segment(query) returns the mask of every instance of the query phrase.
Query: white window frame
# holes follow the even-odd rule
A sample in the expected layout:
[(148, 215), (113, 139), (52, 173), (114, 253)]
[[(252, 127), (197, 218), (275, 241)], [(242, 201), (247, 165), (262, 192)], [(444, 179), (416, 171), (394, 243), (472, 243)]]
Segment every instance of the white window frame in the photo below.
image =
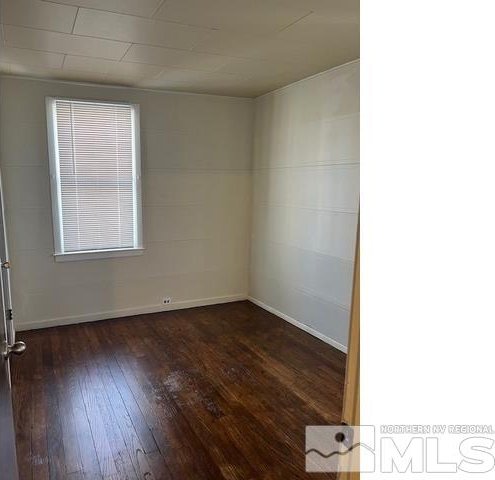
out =
[[(141, 165), (140, 130), (140, 112), (139, 105), (128, 102), (72, 98), (68, 97), (45, 97), (46, 107), (48, 143), (51, 193), (55, 256), (55, 261), (59, 262), (85, 260), (142, 255), (144, 251), (143, 243)], [(115, 248), (100, 250), (90, 250), (71, 252), (63, 252), (63, 231), (60, 174), (55, 103), (58, 100), (71, 101), (92, 104), (107, 104), (131, 106), (133, 153), (133, 186), (135, 223), (134, 228), (134, 246), (129, 248)]]

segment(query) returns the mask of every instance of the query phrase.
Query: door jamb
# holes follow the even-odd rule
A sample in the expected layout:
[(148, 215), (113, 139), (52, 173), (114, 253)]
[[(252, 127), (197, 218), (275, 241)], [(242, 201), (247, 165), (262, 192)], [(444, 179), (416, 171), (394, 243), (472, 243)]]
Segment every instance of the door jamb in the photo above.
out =
[[(356, 248), (354, 271), (353, 289), (349, 333), (348, 350), (347, 359), (345, 385), (344, 383), (344, 397), (342, 417), (342, 422), (348, 425), (355, 426), (359, 426), (360, 422), (360, 236), (359, 219), (358, 221)], [(338, 475), (338, 480), (357, 480), (361, 477), (359, 472), (343, 472)]]

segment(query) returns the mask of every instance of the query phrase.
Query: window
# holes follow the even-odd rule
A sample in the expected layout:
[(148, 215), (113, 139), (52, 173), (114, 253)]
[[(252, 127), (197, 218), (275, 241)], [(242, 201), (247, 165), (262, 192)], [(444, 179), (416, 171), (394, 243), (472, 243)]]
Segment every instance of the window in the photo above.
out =
[(139, 116), (139, 106), (131, 104), (58, 98), (50, 97), (46, 99), (55, 248), (56, 261), (75, 260), (115, 256), (142, 254)]

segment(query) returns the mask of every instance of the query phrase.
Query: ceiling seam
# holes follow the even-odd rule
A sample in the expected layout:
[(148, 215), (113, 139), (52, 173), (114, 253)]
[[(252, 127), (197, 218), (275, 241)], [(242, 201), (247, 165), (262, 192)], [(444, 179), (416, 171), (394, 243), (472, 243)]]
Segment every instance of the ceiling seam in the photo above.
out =
[[(171, 64), (162, 64), (146, 62), (140, 62), (133, 60), (123, 60), (132, 45), (142, 46), (147, 46), (155, 48), (161, 48), (165, 50), (170, 50), (187, 53), (192, 53), (201, 56), (202, 54), (229, 60), (241, 60), (259, 62), (267, 64), (271, 61), (265, 58), (247, 57), (238, 56), (187, 50), (170, 47), (166, 47), (132, 42), (128, 46), (126, 51), (120, 60), (114, 58), (102, 57), (91, 55), (87, 55), (50, 50), (42, 50), (32, 47), (22, 47), (4, 44), (6, 47), (14, 49), (43, 53), (59, 55), (67, 55), (89, 59), (97, 59), (111, 61), (122, 61), (125, 63), (154, 66), (165, 68), (172, 67), (170, 68), (180, 67), (180, 65), (169, 63)], [(185, 67), (181, 67), (181, 69), (186, 70), (204, 72), (215, 72), (218, 70), (201, 70)], [(296, 63), (284, 61), (283, 65), (293, 65)], [(107, 40), (99, 37), (87, 37), (90, 38), (96, 38), (104, 40)], [(118, 42), (123, 44), (129, 42)], [(224, 72), (227, 73), (236, 74), (231, 72)], [(3, 24), (0, 24), (0, 30), (1, 28)], [(79, 37), (82, 35), (73, 35)]]
[[(118, 61), (118, 59), (114, 58), (103, 57), (93, 56), (81, 55), (58, 51), (50, 50), (40, 50), (36, 48), (30, 47), (18, 47), (11, 45), (6, 44), (7, 47), (12, 48), (23, 50), (27, 50), (42, 53), (47, 53), (63, 55), (79, 56), (87, 58), (92, 58), (105, 60), (112, 61)], [(129, 42), (119, 42), (124, 44)], [(69, 35), (71, 34), (66, 34)], [(91, 38), (93, 37), (88, 37)]]
[[(208, 29), (216, 29), (213, 27), (207, 27), (199, 25), (193, 25), (174, 21), (170, 20), (162, 19), (155, 17), (159, 10), (167, 0), (161, 0), (161, 2), (155, 9), (151, 15), (142, 15), (135, 13), (128, 13), (120, 11), (94, 7), (81, 6), (76, 8), (82, 8), (86, 10), (90, 10), (98, 12), (109, 13), (118, 15), (122, 15), (135, 17), (141, 19), (149, 20), (153, 20), (164, 23), (172, 23), (182, 25), (191, 26), (199, 28)], [(63, 6), (70, 6), (70, 4), (58, 2), (54, 0), (39, 0), (44, 3)]]
[[(71, 35), (75, 37), (107, 41), (118, 43), (126, 45), (128, 50), (132, 44), (133, 45), (144, 46), (190, 53), (194, 53), (200, 55), (207, 55), (232, 59), (254, 60), (255, 61), (270, 62), (265, 58), (230, 55), (224, 55), (216, 53), (211, 53), (203, 51), (193, 50), (199, 46), (197, 45), (191, 48), (194, 49), (187, 49), (147, 43), (125, 41), (108, 38), (63, 32), (30, 27), (24, 27), (17, 25), (3, 23), (4, 25), (31, 30), (54, 33), (58, 34)], [(50, 50), (42, 50), (32, 47), (21, 47), (5, 44), (9, 47), (40, 52), (54, 53), (72, 55), (81, 56), (89, 58), (98, 58), (116, 61), (117, 59), (87, 55), (73, 54), (65, 52)], [(145, 63), (143, 62), (129, 62), (132, 63)], [(152, 63), (148, 65), (158, 65)], [(284, 62), (288, 64), (293, 62)]]
[[(66, 35), (71, 35), (75, 37), (92, 39), (118, 43), (125, 45), (132, 43), (136, 45), (140, 45), (161, 48), (167, 49), (178, 50), (186, 52), (191, 52), (191, 49), (172, 47), (158, 44), (135, 42), (121, 40), (117, 40), (113, 38), (95, 36), (90, 35), (86, 35), (75, 33), (64, 32), (40, 28), (30, 27), (25, 27), (18, 25), (6, 23), (1, 24), (12, 27), (51, 33)], [(39, 51), (44, 51), (29, 47), (14, 47), (19, 48), (31, 49)], [(203, 53), (207, 54), (207, 52), (194, 52), (197, 53)], [(209, 54), (210, 55), (219, 55), (217, 54)], [(191, 47), (196, 49), (196, 46)], [(60, 53), (59, 51), (54, 53)]]
[(306, 14), (300, 18), (287, 25), (283, 27), (275, 33), (279, 33), (291, 27), (305, 18), (315, 13), (314, 11), (310, 11), (310, 12)]
[(71, 34), (75, 33), (74, 32), (75, 27), (77, 18), (78, 16), (79, 11), (79, 7), (78, 7), (75, 15), (71, 31)]
[[(81, 8), (85, 10), (96, 12), (111, 13), (109, 14), (137, 18), (142, 20), (146, 20), (163, 24), (172, 24), (185, 26), (203, 30), (215, 31), (219, 29), (215, 27), (201, 25), (191, 24), (180, 22), (168, 19), (164, 19), (133, 14), (99, 9), (87, 7), (78, 7), (78, 11)], [(158, 12), (154, 12), (153, 15), (154, 15)], [(163, 0), (164, 4), (166, 0)]]
[[(130, 43), (130, 44), (120, 59), (119, 62), (122, 62), (124, 58), (129, 51), (130, 49), (134, 44), (135, 43)], [(139, 63), (137, 62), (128, 62), (131, 63)], [(154, 64), (150, 64), (148, 65), (152, 65)]]
[[(139, 65), (143, 65), (155, 67), (159, 67), (161, 69), (160, 73), (161, 73), (168, 68), (179, 68), (182, 70), (190, 72), (209, 73), (217, 73), (219, 68), (212, 70), (201, 70), (174, 64), (168, 64), (164, 65), (155, 63), (140, 62), (128, 60), (123, 61), (123, 59), (132, 45), (142, 45), (133, 43), (128, 48), (120, 60), (114, 58), (100, 57), (60, 52), (49, 50), (40, 50), (33, 48), (7, 46), (10, 48), (35, 52), (43, 54), (43, 53), (55, 55), (63, 55), (63, 65), (67, 56), (89, 59), (104, 60), (110, 62), (119, 62)], [(229, 59), (237, 59), (261, 61), (262, 60), (252, 59), (241, 57), (234, 57), (219, 55), (216, 56)], [(239, 76), (240, 74), (229, 72), (223, 72), (227, 75)], [(35, 67), (36, 65), (31, 64), (27, 65)], [(60, 69), (63, 67), (54, 68), (54, 70)], [(189, 52), (186, 50), (179, 50), (183, 52)]]
[[(99, 12), (115, 14), (120, 15), (125, 15), (135, 17), (137, 18), (151, 20), (149, 19), (157, 20), (161, 20), (153, 17), (153, 15), (157, 12), (155, 12), (150, 16), (142, 15), (134, 13), (125, 13), (121, 11), (111, 10), (96, 7), (92, 6), (92, 7), (81, 6), (77, 8), (82, 8), (87, 10), (91, 10)], [(70, 6), (70, 4), (64, 3), (59, 2), (54, 0), (39, 0), (44, 3), (62, 6)], [(158, 6), (157, 11), (166, 0), (162, 0), (162, 3)]]
[(165, 2), (167, 0), (161, 0), (158, 5), (154, 10), (151, 16), (151, 18), (156, 20), (155, 16), (157, 12), (158, 12)]

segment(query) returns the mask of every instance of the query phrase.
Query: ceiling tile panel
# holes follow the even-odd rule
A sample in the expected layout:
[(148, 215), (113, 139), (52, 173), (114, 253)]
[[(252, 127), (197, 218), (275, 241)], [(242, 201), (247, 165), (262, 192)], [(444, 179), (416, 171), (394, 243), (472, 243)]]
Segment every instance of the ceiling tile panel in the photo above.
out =
[(134, 62), (166, 66), (176, 66), (180, 64), (183, 54), (188, 51), (145, 45), (141, 45), (133, 44), (125, 55), (123, 60), (130, 62)]
[(196, 25), (230, 31), (253, 33), (270, 33), (275, 32), (295, 22), (312, 11), (302, 2), (298, 5), (285, 4), (285, 0), (208, 0), (166, 0), (155, 15), (156, 18), (192, 25)]
[(2, 23), (6, 24), (37, 28), (61, 32), (71, 33), (76, 15), (77, 9), (76, 7), (47, 2), (40, 0), (3, 0), (1, 3), (1, 13)]
[(287, 62), (297, 62), (304, 61), (312, 55), (309, 53), (311, 46), (302, 44), (296, 41), (290, 41), (280, 38), (278, 34), (259, 36), (221, 31), (214, 31), (208, 38), (198, 44), (193, 51), (251, 59)]
[(304, 5), (304, 7), (318, 14), (330, 16), (332, 19), (339, 18), (345, 18), (352, 20), (359, 21), (359, 14), (360, 0), (282, 0), (282, 2), (285, 6), (296, 7), (300, 7)]
[(266, 75), (267, 71), (271, 75), (281, 74), (289, 72), (292, 70), (301, 68), (298, 64), (284, 63), (276, 60), (272, 61), (250, 59), (231, 57), (220, 57), (225, 59), (225, 60), (223, 65), (217, 71), (222, 72), (242, 75), (250, 78), (260, 76)]
[(192, 52), (188, 51), (143, 45), (132, 45), (123, 60), (131, 62), (136, 62), (166, 66), (175, 66), (180, 68), (196, 70), (213, 71), (217, 70), (226, 63), (228, 59), (223, 56)]
[(126, 14), (146, 17), (150, 17), (154, 14), (158, 7), (162, 2), (162, 0), (54, 0), (56, 3), (75, 6)]
[(210, 34), (211, 30), (203, 28), (189, 26), (132, 16), (85, 9), (80, 9), (77, 18), (74, 30), (74, 34), (145, 44), (162, 46), (189, 50)]
[(355, 59), (359, 57), (360, 43), (359, 24), (354, 21), (339, 19), (329, 20), (327, 16), (312, 14), (276, 35), (280, 39), (290, 44), (297, 43), (307, 46), (308, 50), (311, 54), (308, 59), (308, 63), (323, 70), (330, 67), (327, 65), (339, 65)]
[(108, 74), (117, 76), (120, 75), (131, 77), (143, 78), (144, 77), (148, 78), (152, 78), (156, 76), (163, 70), (162, 67), (151, 65), (140, 64), (125, 62), (112, 62), (108, 69)]
[(162, 80), (186, 82), (190, 83), (195, 82), (229, 81), (232, 82), (240, 79), (240, 77), (232, 74), (224, 74), (212, 72), (206, 72), (183, 69), (179, 69), (165, 68), (157, 78)]
[(56, 69), (37, 67), (26, 66), (24, 65), (10, 64), (10, 73), (14, 75), (30, 76), (31, 77), (38, 78), (73, 81), (90, 82), (95, 82), (99, 83), (105, 81), (105, 75), (94, 72), (82, 72), (66, 71), (62, 69)]
[(94, 72), (102, 74), (106, 74), (108, 70), (108, 64), (114, 61), (111, 60), (100, 58), (70, 55), (67, 55), (64, 62), (63, 66), (64, 70), (72, 70), (79, 71)]
[(145, 77), (153, 77), (159, 74), (162, 70), (162, 68), (158, 66), (134, 63), (114, 61), (105, 59), (90, 57), (67, 55), (63, 66), (65, 70), (85, 71), (96, 72), (101, 74), (122, 75), (128, 77), (142, 78)]
[(201, 93), (209, 93), (229, 95), (237, 90), (241, 96), (245, 95), (239, 91), (244, 79), (241, 76), (228, 74), (221, 74), (213, 72), (203, 72), (165, 68), (160, 75), (153, 79), (140, 82), (140, 86), (148, 88), (176, 89), (182, 91), (187, 91)]
[(52, 68), (61, 68), (65, 56), (62, 54), (15, 48), (6, 46), (0, 46), (0, 62), (5, 63)]
[(331, 45), (335, 50), (337, 45), (340, 49), (344, 44), (348, 49), (353, 48), (358, 49), (359, 45), (359, 23), (352, 20), (342, 19), (330, 19), (326, 16), (313, 13), (303, 19), (280, 32), (277, 37), (284, 41), (293, 42), (303, 42), (304, 44)]
[(131, 44), (102, 39), (83, 37), (68, 34), (4, 25), (4, 37), (5, 43), (9, 46), (39, 50), (58, 53), (62, 53), (120, 60)]

